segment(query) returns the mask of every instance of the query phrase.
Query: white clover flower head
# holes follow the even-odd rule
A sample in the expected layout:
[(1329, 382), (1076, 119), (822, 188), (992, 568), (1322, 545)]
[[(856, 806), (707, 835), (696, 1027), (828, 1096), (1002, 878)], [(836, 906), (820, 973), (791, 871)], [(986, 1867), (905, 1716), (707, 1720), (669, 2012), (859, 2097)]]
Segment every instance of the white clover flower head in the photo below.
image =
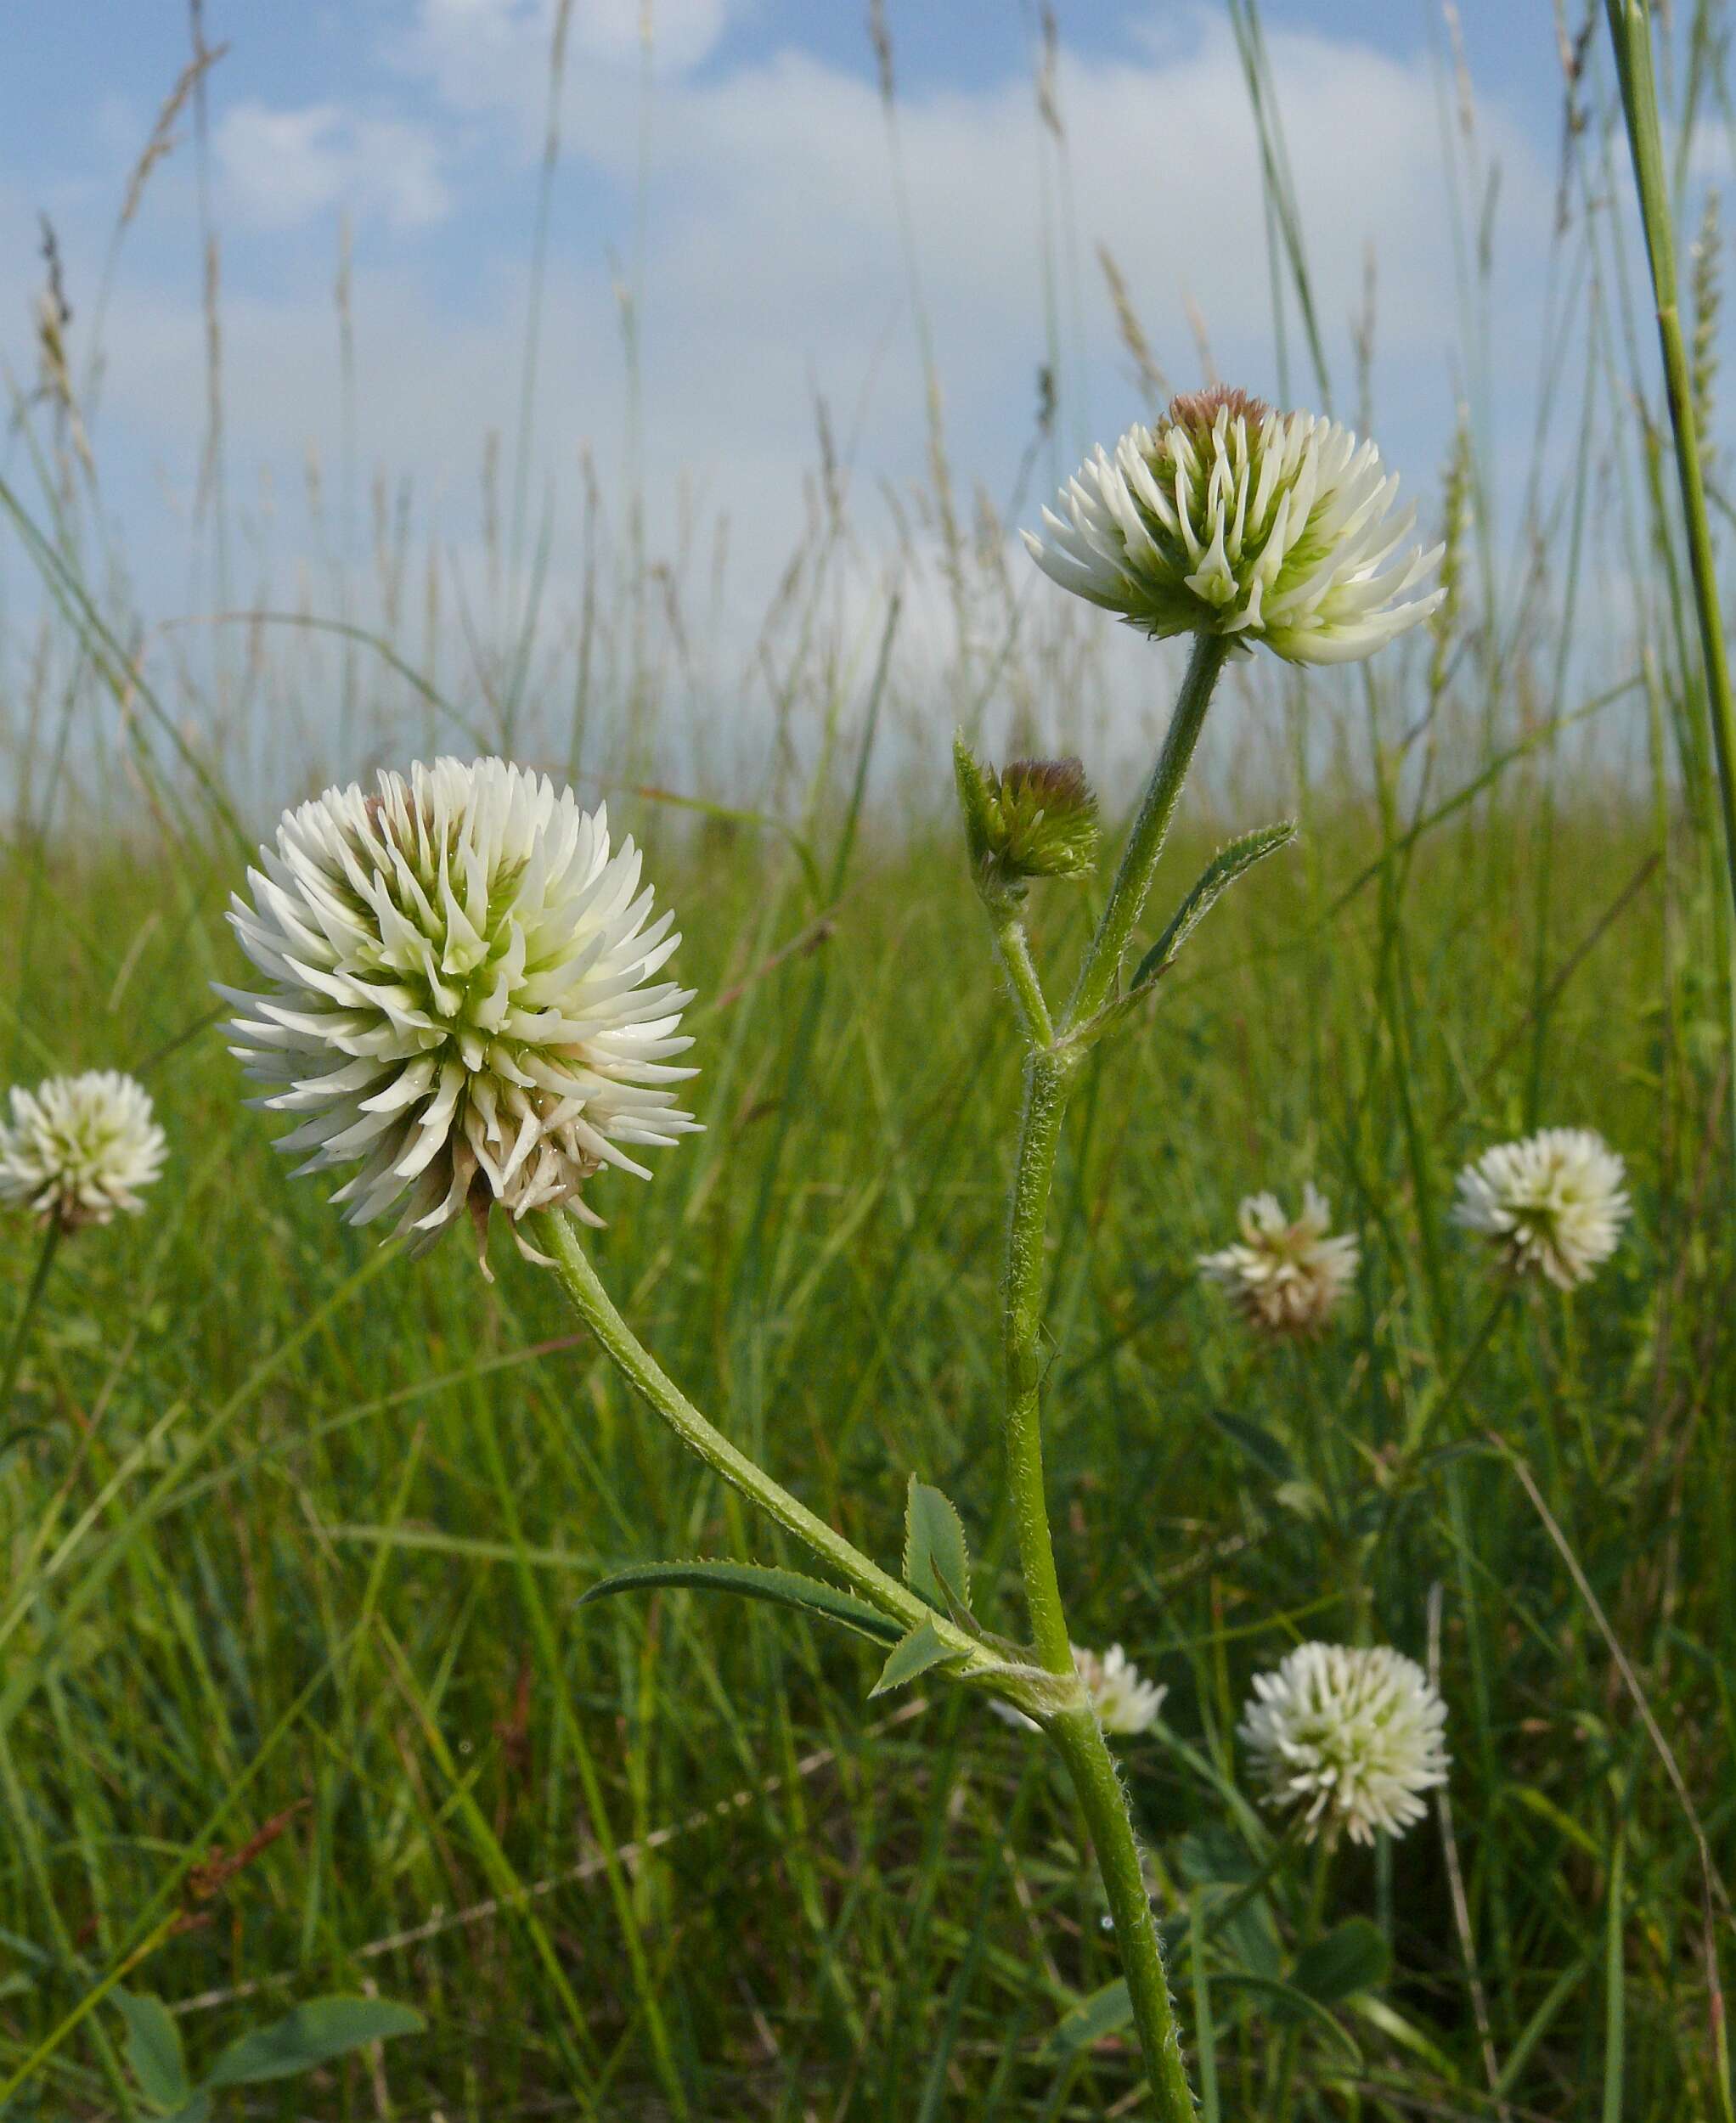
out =
[(517, 1222), (533, 1210), (563, 1204), (597, 1225), (579, 1189), (606, 1165), (650, 1177), (623, 1146), (667, 1145), (699, 1124), (676, 1107), (669, 1084), (694, 1073), (669, 1062), (691, 1043), (677, 1033), (689, 992), (652, 980), (679, 944), (668, 912), (651, 921), (652, 891), (640, 888), (641, 859), (629, 837), (612, 855), (605, 808), (586, 813), (569, 790), (498, 758), (442, 760), (379, 775), (376, 791), (334, 788), (286, 814), (229, 915), (246, 955), (270, 984), (263, 995), (219, 988), (242, 1012), (230, 1024), (234, 1052), (267, 1091), (257, 1103), (301, 1118), (279, 1147), (308, 1154), (299, 1171), (357, 1168), (332, 1197), (358, 1225), (397, 1208), (396, 1230), (420, 1253), (467, 1211), (482, 1250), (495, 1204)]
[(1299, 1646), (1273, 1673), (1256, 1676), (1238, 1732), (1268, 1786), (1267, 1802), (1276, 1808), (1303, 1808), (1305, 1839), (1346, 1832), (1353, 1841), (1372, 1844), (1377, 1828), (1397, 1837), (1423, 1816), (1423, 1793), (1446, 1783), (1450, 1760), (1444, 1748), (1445, 1703), (1418, 1664), (1388, 1647), (1357, 1648), (1316, 1642)]
[(1434, 611), (1445, 591), (1409, 594), (1440, 560), (1442, 547), (1399, 554), (1414, 524), (1415, 507), (1388, 521), (1399, 481), (1383, 471), (1378, 449), (1324, 416), (1276, 411), (1243, 391), (1216, 387), (1176, 397), (1154, 427), (1132, 426), (1109, 454), (1100, 448), (1062, 491), (1059, 511), (1044, 510), (1045, 537), (1025, 532), (1026, 546), (1051, 579), (1156, 638), (1189, 633), (1215, 634), (1247, 650), (1258, 640), (1292, 663), (1333, 663), (1363, 659)]
[(1074, 1664), (1105, 1734), (1130, 1737), (1147, 1732), (1157, 1719), (1168, 1692), (1164, 1685), (1143, 1680), (1137, 1668), (1127, 1658), (1119, 1643), (1113, 1644), (1102, 1653), (1073, 1647)]
[(1305, 1336), (1321, 1331), (1344, 1295), (1357, 1271), (1361, 1249), (1356, 1235), (1333, 1235), (1327, 1199), (1310, 1183), (1305, 1185), (1302, 1214), (1292, 1221), (1273, 1194), (1265, 1191), (1243, 1199), (1239, 1208), (1240, 1241), (1199, 1257), (1198, 1264), (1203, 1277), (1225, 1289), (1251, 1329), (1271, 1338)]
[(1615, 1251), (1631, 1206), (1624, 1185), (1624, 1163), (1595, 1132), (1587, 1129), (1548, 1129), (1517, 1141), (1492, 1147), (1460, 1173), (1453, 1220), (1490, 1239), (1497, 1248), (1503, 1265), (1515, 1275), (1538, 1272), (1562, 1290), (1585, 1282)]
[[(1076, 1646), (1071, 1647), (1074, 1669), (1104, 1733), (1114, 1736), (1135, 1736), (1148, 1731), (1158, 1715), (1168, 1692), (1166, 1685), (1145, 1681), (1118, 1642), (1102, 1654)], [(1018, 1729), (1036, 1731), (1037, 1722), (1011, 1704), (991, 1700), (990, 1709), (1005, 1722)]]
[(117, 1211), (137, 1214), (144, 1207), (139, 1194), (159, 1177), (166, 1153), (165, 1134), (154, 1119), (151, 1099), (136, 1078), (114, 1070), (47, 1078), (32, 1091), (14, 1086), (10, 1092), (10, 1121), (0, 1120), (0, 1202), (26, 1204), (42, 1224), (55, 1223), (65, 1231), (109, 1222)]

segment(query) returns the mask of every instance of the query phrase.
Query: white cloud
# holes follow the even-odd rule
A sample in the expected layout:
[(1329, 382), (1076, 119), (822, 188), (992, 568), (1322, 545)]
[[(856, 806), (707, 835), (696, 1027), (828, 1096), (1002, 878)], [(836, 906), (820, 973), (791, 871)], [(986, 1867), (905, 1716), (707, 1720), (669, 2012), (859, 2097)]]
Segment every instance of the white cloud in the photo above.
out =
[(218, 123), (215, 142), (226, 207), (257, 228), (290, 228), (341, 205), (362, 217), (377, 216), (400, 231), (426, 225), (442, 218), (449, 203), (434, 135), (426, 127), (400, 119), (362, 115), (331, 101), (282, 110), (250, 99), (230, 105)]
[[(545, 122), (554, 37), (561, 0), (420, 0), (414, 21), (387, 48), (403, 70), (426, 80), (451, 110), (465, 113), (491, 112), (511, 116), (527, 148), (540, 145)], [(732, 15), (743, 12), (741, 0), (572, 0), (568, 18), (566, 81), (571, 90), (640, 66), (643, 27), (649, 20), (653, 68), (658, 76), (679, 76), (701, 64), (715, 50)]]
[[(857, 433), (856, 517), (869, 538), (861, 581), (877, 584), (876, 485), (924, 477), (925, 414), (882, 115), (872, 80), (798, 52), (705, 69), (731, 0), (660, 0), (643, 312), (643, 463), (652, 556), (677, 545), (683, 479), (732, 521), (729, 625), (750, 636), (804, 521), (803, 474), (814, 463), (812, 391), (825, 392), (842, 442)], [(1260, 160), (1233, 43), (1215, 19), (1131, 60), (1064, 56), (1061, 87), (1080, 297), (1078, 425), (1108, 436), (1135, 410), (1092, 251), (1106, 240), (1125, 273), (1158, 355), (1180, 385), (1197, 379), (1186, 301), (1203, 311), (1221, 367), (1256, 388), (1275, 387)], [(1341, 410), (1350, 396), (1346, 318), (1361, 300), (1366, 245), (1380, 262), (1377, 433), (1411, 478), (1432, 475), (1453, 404), (1447, 352), (1460, 336), (1434, 85), (1424, 65), (1400, 65), (1342, 37), (1272, 31), (1268, 39)], [(222, 120), (220, 215), (281, 228), (348, 200), (403, 227), (437, 217), (464, 174), (507, 160), (527, 173), (540, 149), (551, 0), (422, 0), (412, 41), (392, 48), (392, 75), (362, 83), (420, 121), (365, 119), (345, 104), (234, 105)], [(1027, 80), (1012, 76), (970, 89), (917, 90), (899, 104), (899, 144), (960, 487), (1004, 495), (1029, 435), (1034, 369), (1045, 357), (1044, 134)], [(362, 489), (375, 463), (443, 504), (437, 541), (474, 552), (483, 437), (499, 431), (510, 480), (525, 313), (528, 185), (514, 202), (480, 183), (454, 223), (453, 257), (364, 256), (353, 275)], [(575, 0), (565, 131), (568, 160), (589, 166), (556, 201), (533, 477), (560, 489), (550, 611), (562, 610), (578, 577), (578, 450), (590, 438), (618, 521), (623, 366), (606, 246), (620, 246), (637, 165), (636, 0)], [(292, 498), (310, 448), (334, 474), (341, 460), (337, 349), (327, 272), (279, 279), (262, 234), (224, 296), (224, 370), (232, 492), (245, 493), (260, 464)], [(197, 276), (173, 284), (127, 273), (114, 299), (100, 449), (117, 434), (190, 478), (204, 425)], [(1521, 375), (1531, 346), (1553, 180), (1519, 127), (1485, 101), (1485, 147), (1506, 168), (1491, 333), (1508, 375)]]

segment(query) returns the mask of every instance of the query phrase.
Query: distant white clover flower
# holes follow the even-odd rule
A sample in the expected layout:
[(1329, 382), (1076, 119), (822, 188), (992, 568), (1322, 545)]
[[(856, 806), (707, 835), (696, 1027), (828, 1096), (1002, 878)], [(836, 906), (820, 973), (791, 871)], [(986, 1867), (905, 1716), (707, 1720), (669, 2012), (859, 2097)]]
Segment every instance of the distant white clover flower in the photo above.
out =
[(612, 856), (605, 809), (585, 813), (571, 791), (499, 759), (442, 760), (379, 775), (376, 792), (335, 788), (287, 813), (229, 916), (247, 955), (272, 985), (265, 995), (219, 989), (243, 1011), (229, 1028), (248, 1073), (270, 1088), (258, 1103), (303, 1118), (279, 1147), (311, 1153), (299, 1171), (358, 1167), (333, 1197), (359, 1225), (402, 1204), (395, 1229), (420, 1253), (468, 1210), (482, 1247), (495, 1203), (514, 1218), (562, 1202), (596, 1225), (578, 1190), (606, 1164), (650, 1176), (620, 1146), (664, 1145), (697, 1126), (664, 1087), (694, 1073), (668, 1063), (691, 1041), (676, 1035), (689, 991), (650, 982), (679, 944), (668, 912), (648, 926), (653, 893), (639, 891), (641, 862), (630, 838)]
[(139, 1192), (159, 1177), (167, 1151), (164, 1132), (154, 1119), (151, 1099), (139, 1082), (117, 1071), (101, 1071), (45, 1079), (33, 1092), (15, 1086), (10, 1092), (10, 1121), (0, 1121), (0, 1202), (27, 1204), (40, 1220), (70, 1231), (87, 1224), (106, 1224), (117, 1211), (137, 1214), (144, 1207)]
[(1553, 1129), (1489, 1150), (1459, 1174), (1454, 1221), (1494, 1241), (1505, 1266), (1515, 1275), (1537, 1271), (1564, 1290), (1586, 1281), (1615, 1251), (1631, 1205), (1624, 1187), (1624, 1162), (1592, 1130)]
[(1352, 1840), (1370, 1844), (1378, 1828), (1398, 1836), (1423, 1815), (1423, 1793), (1445, 1783), (1449, 1763), (1442, 1737), (1446, 1709), (1418, 1664), (1387, 1647), (1362, 1648), (1309, 1642), (1291, 1653), (1275, 1672), (1257, 1677), (1238, 1732), (1268, 1787), (1268, 1803), (1277, 1808), (1303, 1807), (1305, 1839), (1346, 1830)]
[[(1166, 1685), (1145, 1681), (1118, 1642), (1102, 1654), (1075, 1646), (1071, 1647), (1074, 1668), (1105, 1734), (1132, 1737), (1149, 1730), (1157, 1719), (1168, 1692)], [(1036, 1730), (1035, 1721), (1011, 1705), (994, 1701), (990, 1706), (1005, 1722), (1023, 1729)]]
[(1278, 413), (1242, 391), (1218, 387), (1176, 397), (1155, 427), (1132, 426), (1109, 454), (1100, 448), (1062, 491), (1061, 514), (1044, 510), (1045, 538), (1025, 532), (1026, 545), (1051, 579), (1155, 637), (1204, 632), (1248, 650), (1256, 639), (1293, 663), (1332, 663), (1364, 658), (1434, 611), (1445, 593), (1440, 588), (1407, 599), (1444, 549), (1395, 555), (1413, 526), (1415, 508), (1388, 523), (1398, 478), (1383, 473), (1378, 449), (1324, 416)]
[(1239, 1208), (1240, 1242), (1198, 1258), (1201, 1274), (1226, 1291), (1251, 1329), (1273, 1337), (1309, 1334), (1322, 1327), (1355, 1278), (1361, 1253), (1355, 1235), (1331, 1235), (1329, 1203), (1311, 1183), (1305, 1185), (1301, 1215), (1290, 1222), (1276, 1197), (1268, 1191), (1243, 1199)]

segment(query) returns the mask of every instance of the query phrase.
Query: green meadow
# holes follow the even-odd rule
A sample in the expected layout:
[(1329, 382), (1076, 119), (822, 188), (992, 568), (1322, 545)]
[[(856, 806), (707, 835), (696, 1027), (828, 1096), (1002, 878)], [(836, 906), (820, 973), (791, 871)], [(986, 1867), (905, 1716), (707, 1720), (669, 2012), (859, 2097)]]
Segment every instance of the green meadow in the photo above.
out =
[[(499, 1223), (481, 1274), (466, 1231), (414, 1264), (292, 1176), (251, 1108), (210, 983), (248, 984), (225, 915), (277, 808), (364, 763), (513, 750), (612, 811), (683, 939), (702, 1133), (588, 1197), (608, 1228), (586, 1242), (640, 1337), (714, 1423), (861, 1548), (895, 1569), (912, 1470), (958, 1506), (976, 1563), (975, 1611), (991, 1629), (1025, 1632), (1003, 1465), (1000, 1284), (1023, 1052), (952, 814), (949, 746), (957, 724), (994, 754), (1079, 752), (1117, 834), (1155, 746), (1175, 667), (1153, 651), (1148, 710), (1132, 728), (1104, 706), (1109, 622), (1064, 603), (1011, 550), (993, 508), (954, 493), (938, 414), (924, 500), (941, 560), (905, 585), (905, 618), (841, 594), (852, 560), (846, 504), (832, 487), (747, 667), (758, 721), (685, 730), (680, 589), (629, 538), (586, 576), (581, 631), (533, 644), (533, 599), (504, 594), (464, 652), (440, 656), (402, 600), (320, 588), (291, 614), (198, 631), (193, 648), (133, 601), (105, 549), (70, 384), (20, 403), (1, 498), (14, 556), (42, 593), (13, 644), (0, 725), (13, 799), (0, 846), (0, 1036), (7, 1082), (121, 1067), (149, 1088), (170, 1143), (144, 1211), (61, 1243), (26, 1331), (11, 1405), (0, 1409), (0, 2116), (57, 2123), (169, 2115), (177, 2039), (191, 2081), (228, 2045), (331, 1996), (408, 2007), (420, 2028), (216, 2096), (215, 2115), (316, 2122), (1058, 2123), (1150, 2113), (1091, 1850), (1070, 1786), (1040, 1737), (924, 1675), (870, 1701), (882, 1654), (812, 1620), (698, 1590), (580, 1605), (598, 1580), (669, 1557), (800, 1563), (798, 1554), (657, 1424)], [(1442, 477), (1421, 497), (1453, 591), (1440, 615), (1349, 682), (1238, 670), (1215, 713), (1142, 933), (1232, 833), (1295, 815), (1297, 841), (1227, 893), (1119, 1043), (1096, 1050), (1067, 1113), (1046, 1251), (1045, 1441), (1057, 1551), (1076, 1642), (1119, 1644), (1167, 1694), (1158, 1725), (1117, 1743), (1149, 1869), (1186, 2053), (1208, 2123), (1732, 2123), (1723, 1988), (1736, 1966), (1736, 1208), (1725, 854), (1666, 418), (1632, 230), (1606, 200), (1630, 180), (1615, 91), (1582, 54), (1567, 107), (1582, 112), (1534, 460), (1498, 461), (1478, 394), (1491, 351), (1479, 342), (1475, 196), (1464, 200), (1469, 398)], [(1307, 1639), (1389, 1643), (1418, 1659), (1447, 1703), (1443, 1801), (1372, 1851), (1345, 1844), (1327, 1871), (1264, 1806), (1236, 1734), (1252, 1680)], [(1498, 1273), (1485, 1247), (1451, 1219), (1460, 1168), (1490, 1146), (1548, 1126), (1595, 1128), (1626, 1161), (1632, 1214), (1593, 1281), (1567, 1293)], [(1312, 1181), (1362, 1264), (1323, 1333), (1261, 1344), (1201, 1276), (1243, 1197)], [(1040, 968), (1070, 966), (1106, 884), (1040, 883), (1029, 903)], [(1717, 223), (1707, 253), (1681, 240), (1710, 434), (1719, 395)], [(1272, 251), (1294, 398), (1310, 403), (1306, 249)], [(38, 1234), (0, 1219), (0, 1334), (25, 1315)], [(1584, 370), (1583, 453), (1563, 451), (1550, 396), (1570, 349)], [(374, 580), (409, 579), (387, 527)]]

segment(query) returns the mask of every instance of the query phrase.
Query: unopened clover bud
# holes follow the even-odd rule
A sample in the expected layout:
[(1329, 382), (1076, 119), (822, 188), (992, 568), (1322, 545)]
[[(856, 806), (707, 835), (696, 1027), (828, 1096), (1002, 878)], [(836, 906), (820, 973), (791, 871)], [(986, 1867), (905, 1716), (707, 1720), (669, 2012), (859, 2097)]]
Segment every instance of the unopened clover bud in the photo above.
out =
[(999, 797), (1004, 842), (1003, 861), (1020, 876), (1077, 879), (1088, 876), (1095, 870), (1100, 833), (1096, 800), (1077, 757), (1054, 760), (1018, 760), (1009, 763), (999, 775)]
[(979, 888), (989, 899), (1017, 900), (1034, 877), (1076, 879), (1089, 876), (1095, 869), (1100, 834), (1096, 801), (1079, 759), (1016, 760), (999, 771), (982, 766), (959, 738), (955, 746), (955, 774), (971, 858)]

